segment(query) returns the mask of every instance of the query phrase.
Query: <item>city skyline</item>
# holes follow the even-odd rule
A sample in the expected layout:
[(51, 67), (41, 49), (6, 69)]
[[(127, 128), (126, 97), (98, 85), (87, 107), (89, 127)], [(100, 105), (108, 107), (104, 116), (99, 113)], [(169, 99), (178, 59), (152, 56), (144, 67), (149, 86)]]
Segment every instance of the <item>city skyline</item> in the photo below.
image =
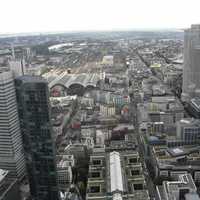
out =
[(35, 1), (31, 0), (27, 3), (25, 0), (13, 1), (10, 0), (2, 2), (2, 10), (0, 14), (1, 24), (0, 34), (15, 33), (45, 32), (68, 31), (91, 31), (114, 30), (146, 29), (163, 29), (174, 28), (181, 29), (186, 28), (195, 23), (200, 23), (200, 15), (198, 11), (200, 3), (197, 1), (193, 0), (189, 2), (183, 2), (179, 0), (174, 1), (170, 0), (165, 4), (159, 0), (145, 1), (147, 0), (137, 1), (132, 1), (128, 0), (124, 1), (119, 0), (119, 1), (110, 0), (109, 2), (105, 0), (99, 1), (94, 1), (88, 0), (82, 1), (78, 0), (72, 1), (71, 0), (67, 1), (61, 0), (58, 2), (54, 0), (50, 2), (37, 0)]
[(1, 4), (0, 20), (1, 24), (0, 33), (0, 200), (137, 200), (187, 200), (191, 199), (200, 200), (200, 58), (200, 20), (199, 3), (195, 0), (189, 2), (178, 0), (163, 1), (159, 0), (107, 0), (57, 0), (44, 1), (34, 0), (19, 0), (15, 1), (7, 0)]

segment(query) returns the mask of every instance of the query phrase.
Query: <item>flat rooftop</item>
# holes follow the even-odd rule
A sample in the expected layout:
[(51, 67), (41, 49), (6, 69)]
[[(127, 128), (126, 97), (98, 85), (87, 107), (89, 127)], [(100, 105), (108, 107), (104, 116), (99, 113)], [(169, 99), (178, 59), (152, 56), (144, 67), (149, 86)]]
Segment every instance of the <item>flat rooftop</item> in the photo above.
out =
[(40, 82), (45, 83), (47, 83), (47, 81), (43, 78), (40, 76), (35, 76), (27, 75), (23, 75), (25, 76), (20, 76), (16, 78), (16, 80), (20, 80), (24, 82), (29, 82), (27, 83), (31, 82), (29, 83), (35, 82), (42, 83)]

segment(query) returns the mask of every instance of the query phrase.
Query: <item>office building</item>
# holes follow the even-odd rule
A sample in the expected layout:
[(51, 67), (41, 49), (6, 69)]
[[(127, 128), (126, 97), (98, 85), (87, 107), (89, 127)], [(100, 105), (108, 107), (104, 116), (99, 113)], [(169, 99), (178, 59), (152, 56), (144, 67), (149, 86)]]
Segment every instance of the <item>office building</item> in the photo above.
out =
[(10, 170), (9, 177), (15, 178), (22, 179), (26, 171), (25, 166), (25, 162), (21, 135), (20, 126), (17, 109), (17, 102), (16, 98), (15, 87), (12, 73), (9, 71), (2, 71), (0, 74), (0, 168), (6, 170)]
[(26, 71), (25, 67), (25, 63), (24, 59), (18, 59), (20, 60), (14, 59), (13, 59), (9, 61), (9, 67), (12, 72), (14, 76), (15, 77), (24, 75)]
[(200, 86), (200, 78), (199, 80), (200, 74), (200, 70), (199, 66), (200, 60), (200, 25), (192, 25), (191, 28), (185, 30), (184, 37), (184, 63), (183, 76), (182, 95), (182, 100), (187, 102), (193, 97), (197, 95), (198, 97)]
[(23, 140), (29, 180), (31, 195), (36, 200), (57, 200), (58, 198), (57, 180), (54, 142), (53, 144), (52, 128), (50, 120), (49, 103), (49, 98), (48, 85), (46, 81), (42, 78), (38, 76), (27, 76), (29, 75), (16, 78), (15, 82), (16, 86), (18, 106), (21, 127), (23, 136)]
[(183, 119), (178, 122), (177, 123), (177, 139), (184, 140), (182, 141), (194, 142), (198, 142), (200, 137), (200, 120), (195, 119), (191, 118), (186, 118), (184, 119)]

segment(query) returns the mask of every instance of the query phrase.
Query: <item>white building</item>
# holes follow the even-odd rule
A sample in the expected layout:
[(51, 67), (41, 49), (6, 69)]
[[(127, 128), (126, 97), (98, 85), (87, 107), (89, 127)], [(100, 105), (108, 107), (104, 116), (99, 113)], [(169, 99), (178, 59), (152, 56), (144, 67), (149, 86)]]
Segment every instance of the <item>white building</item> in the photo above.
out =
[(26, 73), (25, 64), (24, 60), (18, 60), (14, 59), (16, 60), (10, 60), (9, 63), (9, 67), (10, 69), (13, 73), (14, 77), (20, 76), (25, 74)]
[(110, 105), (100, 105), (100, 113), (105, 116), (110, 117), (110, 116), (114, 116), (116, 112), (115, 107), (116, 106)]
[(97, 130), (96, 133), (96, 145), (103, 147), (105, 144), (105, 133), (101, 130)]
[(108, 66), (113, 66), (114, 62), (114, 58), (113, 55), (107, 55), (103, 57), (102, 64)]
[(26, 169), (25, 164), (25, 160), (23, 150), (22, 140), (19, 121), (17, 108), (17, 104), (15, 91), (15, 87), (12, 72), (0, 72), (0, 168), (6, 170), (10, 170), (9, 176), (21, 179), (25, 174)]

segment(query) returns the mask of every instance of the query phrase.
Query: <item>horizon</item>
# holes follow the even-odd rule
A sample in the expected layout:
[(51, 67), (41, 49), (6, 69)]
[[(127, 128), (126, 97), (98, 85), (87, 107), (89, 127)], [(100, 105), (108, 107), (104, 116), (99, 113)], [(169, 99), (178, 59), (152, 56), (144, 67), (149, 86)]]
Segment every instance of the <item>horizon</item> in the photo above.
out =
[(22, 36), (39, 35), (64, 34), (68, 34), (85, 33), (94, 33), (119, 32), (155, 32), (183, 32), (185, 28), (138, 28), (122, 29), (118, 28), (120, 29), (115, 29), (111, 30), (107, 29), (108, 30), (66, 30), (50, 31), (52, 30), (47, 31), (25, 32), (16, 32), (4, 33), (0, 33), (0, 37), (4, 37)]

